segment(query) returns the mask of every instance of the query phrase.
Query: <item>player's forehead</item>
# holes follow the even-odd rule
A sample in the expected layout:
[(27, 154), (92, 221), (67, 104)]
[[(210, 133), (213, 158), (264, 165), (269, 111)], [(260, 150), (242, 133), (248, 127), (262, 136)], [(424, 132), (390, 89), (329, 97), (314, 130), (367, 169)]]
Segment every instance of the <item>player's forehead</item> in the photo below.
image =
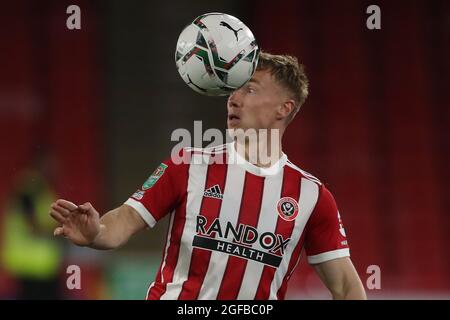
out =
[(268, 82), (269, 79), (267, 78), (270, 78), (270, 74), (269, 70), (259, 70), (255, 71), (252, 77), (249, 81), (251, 83), (253, 83), (259, 85), (263, 85)]
[(280, 86), (275, 78), (272, 74), (270, 69), (264, 69), (262, 70), (256, 70), (249, 82), (250, 84), (254, 84), (266, 89), (274, 88), (275, 89), (280, 89)]

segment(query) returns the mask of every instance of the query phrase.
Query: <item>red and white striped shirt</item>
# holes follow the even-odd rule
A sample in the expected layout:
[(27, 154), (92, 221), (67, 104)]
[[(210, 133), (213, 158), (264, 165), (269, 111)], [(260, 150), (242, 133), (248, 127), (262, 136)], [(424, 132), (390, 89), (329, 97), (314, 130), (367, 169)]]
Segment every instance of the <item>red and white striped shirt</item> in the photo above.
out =
[[(244, 160), (236, 151), (232, 143), (209, 149), (184, 149), (184, 156), (188, 156), (188, 163), (176, 164), (170, 159), (163, 162), (138, 191), (124, 203), (136, 209), (151, 228), (166, 214), (170, 214), (169, 228), (161, 264), (155, 280), (149, 287), (146, 299), (284, 299), (288, 281), (300, 259), (300, 253), (304, 247), (310, 265), (350, 255), (343, 226), (333, 197), (321, 182), (290, 162), (285, 154), (271, 168), (260, 168)], [(217, 156), (227, 160), (218, 163)]]

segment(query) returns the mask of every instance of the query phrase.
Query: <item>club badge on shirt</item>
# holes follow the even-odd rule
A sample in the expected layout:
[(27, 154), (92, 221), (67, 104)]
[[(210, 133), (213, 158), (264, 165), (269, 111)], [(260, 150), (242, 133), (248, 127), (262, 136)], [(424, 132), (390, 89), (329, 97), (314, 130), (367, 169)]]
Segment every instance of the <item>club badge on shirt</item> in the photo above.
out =
[(279, 216), (283, 219), (287, 221), (291, 221), (295, 219), (297, 216), (299, 212), (299, 208), (298, 204), (296, 200), (290, 197), (283, 197), (278, 201), (277, 205), (277, 209)]
[(169, 166), (165, 165), (167, 164), (161, 163), (150, 176), (147, 180), (142, 186), (142, 190), (146, 190), (152, 187), (164, 173), (165, 169)]

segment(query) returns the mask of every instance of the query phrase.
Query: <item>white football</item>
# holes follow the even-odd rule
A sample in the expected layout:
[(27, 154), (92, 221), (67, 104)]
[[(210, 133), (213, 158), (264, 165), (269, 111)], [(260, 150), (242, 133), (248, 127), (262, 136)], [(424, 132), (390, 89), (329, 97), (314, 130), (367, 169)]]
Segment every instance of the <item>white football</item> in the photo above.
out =
[(178, 71), (185, 83), (195, 91), (205, 95), (215, 96), (226, 95), (244, 85), (252, 76), (257, 66), (259, 55), (259, 49), (254, 36), (249, 28), (237, 18), (227, 14), (219, 13), (208, 13), (198, 17), (182, 31), (178, 39), (175, 54), (175, 60)]

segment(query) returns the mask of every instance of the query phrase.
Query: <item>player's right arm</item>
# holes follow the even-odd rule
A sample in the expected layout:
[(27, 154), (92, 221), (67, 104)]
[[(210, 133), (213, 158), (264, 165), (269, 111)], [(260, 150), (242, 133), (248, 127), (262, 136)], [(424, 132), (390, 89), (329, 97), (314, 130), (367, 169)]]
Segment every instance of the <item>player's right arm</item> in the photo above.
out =
[(100, 218), (99, 214), (89, 202), (78, 206), (70, 201), (60, 199), (51, 205), (50, 215), (61, 225), (54, 230), (54, 236), (64, 236), (77, 245), (89, 247), (102, 250), (113, 249), (125, 244), (131, 236), (137, 232), (146, 228), (147, 224), (133, 208), (125, 204), (115, 209), (108, 212)]
[[(158, 167), (141, 187), (121, 206), (108, 212), (100, 218), (99, 214), (89, 202), (81, 205), (77, 205), (69, 201), (61, 199), (52, 204), (50, 214), (60, 225), (53, 233), (57, 236), (64, 236), (77, 245), (106, 250), (116, 248), (126, 243), (133, 234), (147, 227), (152, 227), (162, 218), (176, 207), (186, 195), (188, 171), (188, 162), (176, 164), (169, 158), (158, 166)], [(189, 162), (189, 156), (185, 159)], [(184, 151), (180, 154), (184, 156)]]

